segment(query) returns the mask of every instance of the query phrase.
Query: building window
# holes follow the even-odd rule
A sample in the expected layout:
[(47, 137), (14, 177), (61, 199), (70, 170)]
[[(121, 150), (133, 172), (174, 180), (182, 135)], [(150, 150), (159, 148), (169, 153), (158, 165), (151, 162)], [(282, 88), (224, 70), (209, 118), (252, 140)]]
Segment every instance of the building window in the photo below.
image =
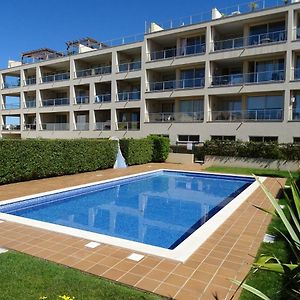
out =
[(200, 141), (200, 136), (198, 135), (178, 135), (178, 142), (176, 143), (199, 143)]
[(225, 136), (212, 135), (211, 138), (212, 141), (235, 141), (236, 139), (236, 137), (234, 136), (229, 136), (225, 135)]
[(249, 136), (249, 141), (252, 142), (264, 142), (269, 143), (274, 142), (278, 142), (278, 137), (276, 136)]
[(293, 139), (293, 143), (300, 144), (300, 137), (294, 137)]

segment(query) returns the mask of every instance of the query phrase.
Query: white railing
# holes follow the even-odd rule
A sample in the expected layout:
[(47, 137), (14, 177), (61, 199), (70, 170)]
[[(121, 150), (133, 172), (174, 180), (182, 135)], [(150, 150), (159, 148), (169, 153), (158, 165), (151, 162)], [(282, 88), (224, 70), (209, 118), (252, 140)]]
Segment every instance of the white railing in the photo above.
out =
[(69, 98), (56, 98), (52, 99), (48, 99), (42, 100), (42, 105), (45, 106), (54, 106), (69, 105)]
[(248, 36), (249, 37), (240, 37), (236, 38), (217, 41), (213, 41), (213, 50), (216, 51), (221, 51), (233, 49), (243, 48), (250, 47), (258, 45), (285, 42), (287, 38), (287, 33), (284, 29), (283, 31), (271, 32)]
[(204, 113), (203, 111), (201, 112), (173, 112), (167, 113), (169, 112), (157, 113), (149, 113), (149, 122), (159, 123), (172, 122), (203, 122)]
[(36, 124), (24, 124), (23, 129), (23, 130), (27, 131), (36, 130)]
[(69, 130), (69, 123), (42, 123), (41, 125), (41, 129), (43, 130), (50, 131), (62, 131)]
[(95, 103), (100, 103), (111, 102), (111, 95), (110, 93), (108, 94), (100, 94), (95, 96)]
[(147, 90), (151, 92), (156, 91), (163, 91), (181, 89), (199, 88), (203, 88), (205, 82), (204, 78), (193, 78), (191, 79), (176, 80), (157, 82), (149, 82), (148, 84), (149, 90)]
[(129, 72), (141, 70), (141, 61), (137, 61), (135, 62), (123, 63), (118, 65), (118, 69), (120, 73), (123, 72)]
[(206, 44), (204, 43), (202, 44), (197, 44), (179, 48), (174, 48), (157, 51), (152, 52), (148, 53), (148, 60), (162, 60), (176, 57), (189, 56), (199, 54), (204, 54), (206, 50)]
[(121, 92), (117, 94), (117, 101), (121, 101), (119, 102), (126, 101), (137, 101), (141, 99), (141, 95), (140, 91), (133, 91), (131, 92)]
[(26, 108), (35, 108), (36, 106), (36, 100), (26, 100), (25, 102)]
[(76, 130), (81, 131), (85, 131), (89, 130), (89, 123), (85, 122), (78, 122), (80, 123), (76, 123)]
[(212, 76), (211, 80), (211, 85), (214, 86), (230, 86), (244, 84), (252, 84), (264, 82), (280, 82), (285, 80), (285, 71), (283, 70), (273, 70), (275, 71), (258, 72), (252, 73), (223, 75), (219, 76)]
[(117, 122), (117, 127), (119, 131), (132, 131), (139, 130), (140, 128), (140, 122)]
[(59, 73), (55, 74), (47, 75), (41, 77), (41, 83), (46, 83), (60, 81), (69, 80), (70, 78), (70, 73), (68, 72), (64, 73)]
[(89, 96), (78, 96), (75, 98), (76, 102), (75, 104), (89, 104)]
[(20, 131), (21, 127), (20, 125), (16, 124), (4, 124), (6, 125), (2, 125), (2, 127), (1, 127), (3, 131)]
[(95, 126), (95, 130), (103, 131), (107, 131), (111, 130), (111, 122), (109, 121), (105, 121), (107, 122), (96, 122)]
[(281, 121), (283, 118), (283, 109), (253, 109), (249, 110), (233, 110), (215, 111), (211, 111), (211, 119), (213, 122), (222, 121), (230, 122), (251, 121)]
[(103, 66), (101, 67), (93, 68), (81, 70), (76, 70), (75, 73), (75, 77), (78, 78), (94, 76), (109, 74), (111, 74), (111, 66)]

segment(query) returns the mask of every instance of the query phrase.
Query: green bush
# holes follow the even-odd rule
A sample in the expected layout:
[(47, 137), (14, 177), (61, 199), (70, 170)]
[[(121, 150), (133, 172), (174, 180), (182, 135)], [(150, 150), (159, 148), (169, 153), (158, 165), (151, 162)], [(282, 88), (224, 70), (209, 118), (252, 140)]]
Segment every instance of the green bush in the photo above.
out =
[(153, 151), (153, 143), (151, 139), (146, 138), (144, 139), (121, 139), (120, 142), (120, 147), (123, 155), (126, 161), (127, 165), (135, 165), (148, 163), (152, 161)]
[(111, 168), (115, 162), (117, 149), (117, 143), (114, 141), (94, 139), (62, 140), (8, 140), (2, 139), (0, 143), (0, 184), (5, 184), (15, 182), (61, 175), (92, 171), (102, 169)]
[(148, 138), (152, 141), (153, 145), (153, 150), (152, 161), (155, 162), (164, 162), (167, 158), (170, 151), (170, 142), (169, 138), (161, 136), (155, 135), (150, 135)]

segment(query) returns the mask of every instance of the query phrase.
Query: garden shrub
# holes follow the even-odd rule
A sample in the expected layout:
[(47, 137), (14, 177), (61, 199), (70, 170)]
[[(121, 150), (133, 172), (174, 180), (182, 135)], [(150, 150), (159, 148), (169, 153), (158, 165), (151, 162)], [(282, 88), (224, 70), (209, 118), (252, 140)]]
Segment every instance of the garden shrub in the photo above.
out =
[(39, 140), (35, 139), (27, 140), (9, 140), (4, 139), (0, 141), (0, 184), (5, 184), (15, 182), (55, 176), (85, 172), (101, 169), (111, 168), (114, 164), (116, 158), (117, 146), (116, 141), (94, 139), (60, 140)]
[(120, 148), (128, 166), (148, 163), (152, 161), (153, 151), (153, 144), (152, 140), (148, 138), (143, 138), (145, 139), (121, 139), (120, 142)]
[(167, 158), (170, 151), (170, 142), (169, 138), (161, 136), (155, 135), (150, 135), (148, 138), (152, 141), (153, 145), (153, 149), (152, 162), (164, 162)]

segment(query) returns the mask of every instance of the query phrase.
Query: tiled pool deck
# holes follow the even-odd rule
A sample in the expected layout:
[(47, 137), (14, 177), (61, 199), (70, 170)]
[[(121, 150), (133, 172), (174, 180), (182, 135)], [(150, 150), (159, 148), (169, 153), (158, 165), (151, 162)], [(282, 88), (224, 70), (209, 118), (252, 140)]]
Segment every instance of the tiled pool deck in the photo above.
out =
[[(236, 287), (230, 282), (229, 278), (242, 279), (248, 271), (266, 230), (271, 217), (253, 207), (253, 203), (270, 209), (270, 205), (261, 189), (257, 189), (234, 213), (185, 263), (181, 263), (148, 255), (138, 263), (126, 259), (133, 251), (102, 244), (94, 249), (88, 249), (84, 245), (91, 241), (8, 222), (0, 223), (0, 247), (8, 248), (81, 270), (99, 276), (141, 289), (153, 292), (170, 298), (191, 300), (195, 299), (212, 300), (216, 294), (220, 300), (230, 299)], [(87, 173), (39, 180), (0, 186), (0, 201), (14, 198), (106, 179), (162, 168), (168, 168), (197, 171), (201, 171), (201, 165), (196, 165), (148, 164), (148, 165), (130, 167), (126, 169), (115, 170), (111, 169)], [(267, 179), (266, 185), (275, 196), (281, 188), (275, 179)]]

